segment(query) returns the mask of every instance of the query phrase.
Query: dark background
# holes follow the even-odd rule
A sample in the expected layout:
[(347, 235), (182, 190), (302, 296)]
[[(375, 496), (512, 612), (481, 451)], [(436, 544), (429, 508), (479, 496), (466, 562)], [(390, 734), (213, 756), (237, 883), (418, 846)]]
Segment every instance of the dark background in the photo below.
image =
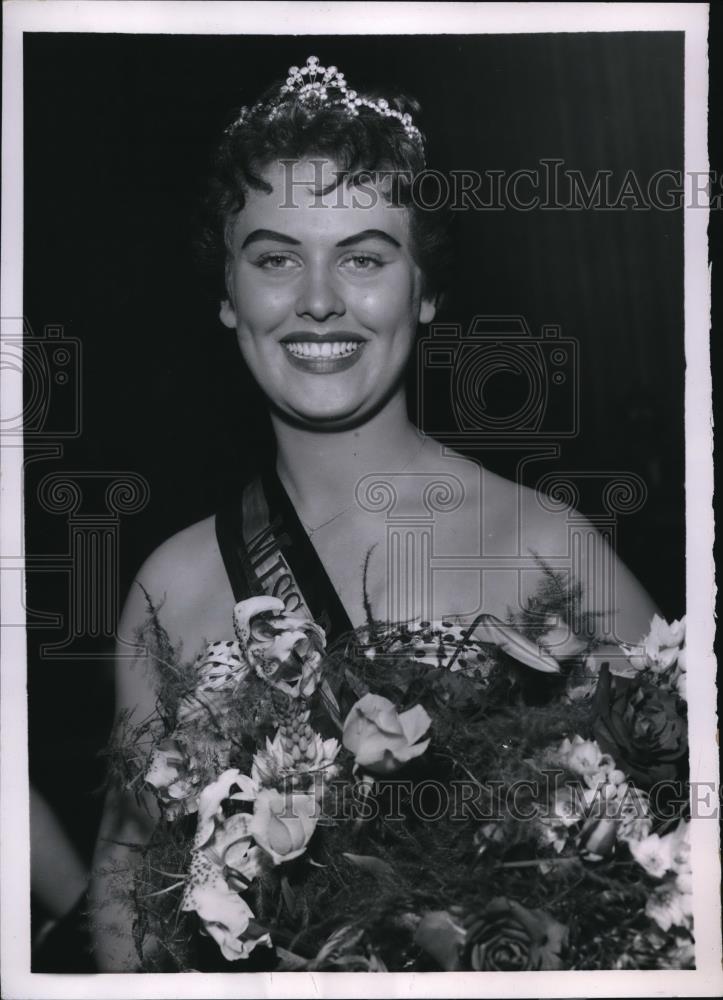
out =
[[(682, 34), (592, 34), (583, 35), (377, 38), (254, 38), (94, 35), (25, 35), (25, 316), (38, 336), (47, 324), (59, 324), (82, 344), (83, 434), (65, 442), (62, 459), (29, 465), (26, 483), (28, 555), (67, 551), (67, 516), (47, 513), (35, 502), (39, 480), (51, 471), (133, 471), (150, 483), (150, 501), (140, 513), (120, 519), (120, 590), (125, 593), (140, 563), (165, 537), (215, 510), (268, 446), (254, 390), (242, 369), (232, 334), (222, 327), (195, 271), (191, 251), (192, 223), (212, 146), (241, 103), (252, 101), (267, 84), (312, 53), (341, 67), (353, 87), (406, 90), (422, 102), (429, 163), (440, 170), (535, 169), (542, 158), (558, 158), (590, 179), (596, 170), (611, 170), (618, 184), (631, 169), (645, 182), (656, 171), (683, 167), (683, 49)], [(682, 212), (628, 211), (463, 212), (459, 220), (459, 264), (440, 320), (466, 326), (476, 313), (523, 315), (534, 332), (551, 322), (580, 343), (581, 433), (562, 444), (559, 462), (535, 470), (632, 471), (647, 482), (648, 502), (618, 525), (619, 552), (670, 619), (684, 610), (683, 321)], [(53, 631), (29, 629), (31, 775), (88, 857), (94, 840), (103, 763), (94, 756), (107, 738), (112, 709), (109, 661), (44, 660), (40, 647)], [(66, 613), (69, 583), (61, 573), (28, 574), (28, 607)], [(492, 468), (510, 475), (514, 459), (502, 451), (473, 451)], [(594, 515), (600, 505), (583, 491), (581, 510)], [(444, 398), (430, 420), (450, 420)]]

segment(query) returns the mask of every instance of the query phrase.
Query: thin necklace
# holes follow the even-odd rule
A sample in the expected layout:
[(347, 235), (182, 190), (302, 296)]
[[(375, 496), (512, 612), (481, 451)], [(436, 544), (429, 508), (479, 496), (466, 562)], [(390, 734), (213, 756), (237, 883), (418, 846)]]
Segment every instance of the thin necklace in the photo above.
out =
[[(338, 519), (347, 512), (355, 505), (356, 498), (329, 518), (314, 527), (309, 527), (297, 512), (297, 515), (309, 538)], [(399, 470), (397, 474), (404, 473), (418, 456), (424, 446), (426, 439), (423, 437), (420, 445), (413, 453), (405, 465)]]

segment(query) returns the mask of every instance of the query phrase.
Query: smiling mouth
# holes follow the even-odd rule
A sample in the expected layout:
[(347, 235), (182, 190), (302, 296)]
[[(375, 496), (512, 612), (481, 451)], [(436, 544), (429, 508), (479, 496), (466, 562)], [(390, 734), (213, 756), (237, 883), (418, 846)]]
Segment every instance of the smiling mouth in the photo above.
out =
[(283, 341), (282, 345), (289, 361), (294, 367), (307, 372), (317, 374), (330, 374), (345, 370), (349, 368), (356, 363), (362, 354), (365, 342), (357, 340), (351, 341), (329, 341), (314, 342), (305, 340), (301, 341)]
[(311, 358), (319, 358), (344, 357), (354, 354), (361, 345), (361, 341), (341, 341), (316, 343), (305, 341), (301, 342), (283, 342), (284, 348), (296, 357)]

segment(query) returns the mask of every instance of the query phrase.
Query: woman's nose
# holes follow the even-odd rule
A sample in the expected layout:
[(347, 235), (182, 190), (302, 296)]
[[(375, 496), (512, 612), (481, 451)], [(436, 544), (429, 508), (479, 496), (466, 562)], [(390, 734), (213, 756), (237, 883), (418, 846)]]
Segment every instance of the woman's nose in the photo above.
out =
[(318, 267), (309, 267), (300, 288), (296, 306), (297, 315), (308, 317), (319, 323), (334, 316), (342, 316), (346, 310), (344, 300), (335, 284), (334, 276), (330, 274), (326, 268)]

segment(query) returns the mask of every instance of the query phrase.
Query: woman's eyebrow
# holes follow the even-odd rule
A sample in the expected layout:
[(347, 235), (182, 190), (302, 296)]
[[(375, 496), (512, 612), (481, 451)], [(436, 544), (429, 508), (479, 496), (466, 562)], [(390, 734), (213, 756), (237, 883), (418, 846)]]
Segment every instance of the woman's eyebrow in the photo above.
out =
[(351, 246), (369, 239), (380, 239), (388, 243), (397, 248), (401, 248), (401, 244), (389, 234), (384, 231), (376, 229), (367, 229), (344, 239), (335, 244), (338, 248)]
[(248, 234), (242, 245), (242, 249), (255, 242), (264, 241), (278, 242), (290, 245), (300, 245), (300, 241), (283, 233), (266, 229), (257, 229)]
[[(339, 248), (349, 247), (370, 239), (380, 239), (397, 248), (401, 248), (401, 244), (387, 232), (377, 229), (368, 229), (340, 240), (336, 245)], [(243, 249), (255, 242), (263, 241), (278, 242), (289, 245), (300, 245), (301, 241), (281, 232), (265, 229), (256, 229), (247, 235), (242, 244)]]

